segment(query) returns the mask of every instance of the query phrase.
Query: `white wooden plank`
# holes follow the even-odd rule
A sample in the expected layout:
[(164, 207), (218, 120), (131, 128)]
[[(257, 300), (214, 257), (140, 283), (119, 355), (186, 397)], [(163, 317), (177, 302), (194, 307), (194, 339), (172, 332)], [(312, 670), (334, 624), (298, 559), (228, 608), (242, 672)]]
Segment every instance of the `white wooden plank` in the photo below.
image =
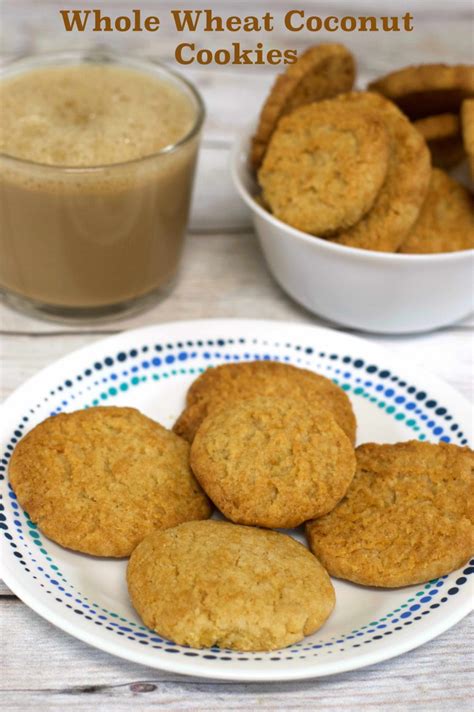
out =
[(234, 684), (179, 676), (136, 665), (113, 657), (87, 646), (55, 628), (17, 601), (3, 599), (0, 622), (3, 643), (0, 649), (0, 664), (2, 671), (0, 686), (0, 701), (7, 712), (22, 712), (26, 709), (57, 711), (66, 709), (124, 712), (162, 707), (174, 710), (252, 710), (257, 707), (264, 710), (367, 710), (391, 710), (396, 699), (396, 710), (467, 710), (473, 685), (470, 664), (474, 634), (473, 617), (466, 619), (437, 639), (401, 657), (358, 671), (337, 676), (294, 683), (252, 684)]
[(3, 580), (0, 579), (0, 597), (13, 595), (9, 588), (6, 585)]
[(204, 145), (200, 152), (198, 163), (190, 220), (190, 230), (200, 232), (217, 232), (250, 230), (251, 226), (250, 214), (247, 208), (237, 195), (230, 174), (230, 148), (208, 148)]

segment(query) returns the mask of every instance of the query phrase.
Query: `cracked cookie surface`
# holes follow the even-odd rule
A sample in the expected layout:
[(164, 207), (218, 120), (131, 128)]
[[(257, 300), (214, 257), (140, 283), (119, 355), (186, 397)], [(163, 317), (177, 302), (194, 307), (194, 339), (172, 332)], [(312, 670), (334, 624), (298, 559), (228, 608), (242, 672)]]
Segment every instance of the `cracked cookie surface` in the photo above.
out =
[(462, 565), (472, 553), (474, 542), (474, 454), (471, 450), (444, 443), (436, 444), (410, 441), (393, 445), (365, 444), (356, 449), (357, 471), (345, 497), (330, 514), (306, 525), (306, 531), (310, 547), (331, 575), (365, 585), (384, 587), (397, 587), (421, 583), (446, 574)]
[(329, 379), (306, 369), (296, 367), (289, 364), (271, 361), (252, 361), (235, 364), (226, 364), (208, 369), (193, 382), (188, 390), (185, 409), (172, 429), (191, 443), (204, 418), (234, 401), (263, 396), (267, 396), (301, 398), (309, 404), (314, 404), (330, 411), (339, 425), (353, 444), (356, 436), (356, 421), (349, 398), (343, 390)]
[(149, 535), (133, 552), (127, 570), (128, 587), (132, 603), (145, 624), (161, 635), (179, 644), (200, 648), (216, 646), (246, 651), (261, 651), (277, 649), (296, 642), (320, 628), (332, 611), (335, 603), (334, 589), (327, 573), (314, 556), (302, 545), (284, 534), (210, 520), (205, 522), (192, 522)]
[(258, 181), (263, 191), (263, 197), (275, 216), (291, 226), (317, 236), (325, 236), (350, 227), (359, 221), (371, 208), (386, 176), (390, 153), (390, 139), (383, 120), (369, 106), (354, 112), (346, 103), (331, 99), (301, 107), (281, 119), (271, 138), (264, 160), (258, 174)]
[(189, 465), (189, 444), (174, 434), (133, 408), (97, 407), (51, 417), (39, 424), (16, 445), (9, 469), (9, 477), (20, 503), (46, 536), (65, 547), (97, 556), (124, 557), (153, 529), (170, 527), (187, 520), (208, 518), (211, 513), (210, 503), (192, 474)]
[(355, 469), (354, 450), (347, 437), (329, 412), (300, 400), (281, 398), (260, 397), (230, 404), (228, 408), (208, 416), (199, 428), (191, 448), (191, 467), (198, 480), (211, 499), (226, 517), (237, 523), (273, 528), (292, 528), (330, 511), (344, 495), (353, 477)]
[(469, 191), (440, 169), (433, 169), (430, 187), (428, 194), (417, 221), (407, 238), (400, 248), (400, 252), (413, 254), (450, 252), (459, 250), (474, 249), (474, 206), (473, 199)]
[(371, 250), (391, 252), (397, 251), (417, 219), (428, 190), (431, 174), (431, 160), (429, 150), (423, 137), (395, 105), (380, 95), (367, 92), (356, 92), (338, 97), (335, 101), (346, 105), (354, 114), (369, 107), (376, 111), (383, 120), (391, 138), (391, 151), (386, 178), (370, 211), (356, 224), (347, 230), (340, 232), (333, 238), (334, 242), (348, 246)]
[(310, 48), (301, 55), (295, 64), (290, 65), (286, 71), (278, 76), (261, 110), (258, 126), (251, 145), (251, 162), (255, 170), (259, 168), (263, 160), (270, 139), (281, 117), (299, 107), (310, 103), (335, 96), (340, 93), (349, 91), (352, 87), (355, 75), (355, 66), (353, 56), (344, 46), (337, 44), (322, 44)]

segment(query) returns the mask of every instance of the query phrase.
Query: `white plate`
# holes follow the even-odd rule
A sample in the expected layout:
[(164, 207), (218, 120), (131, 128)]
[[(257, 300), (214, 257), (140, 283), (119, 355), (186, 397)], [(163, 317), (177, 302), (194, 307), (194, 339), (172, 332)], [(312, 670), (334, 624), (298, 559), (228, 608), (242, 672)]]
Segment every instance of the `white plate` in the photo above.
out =
[[(5, 403), (1, 435), (1, 540), (2, 574), (8, 586), (32, 609), (68, 633), (96, 647), (138, 663), (179, 673), (231, 680), (289, 680), (328, 675), (369, 665), (410, 650), (444, 632), (471, 610), (474, 560), (458, 571), (428, 584), (393, 590), (377, 590), (335, 580), (337, 602), (335, 612), (320, 631), (300, 643), (275, 652), (250, 654), (217, 649), (195, 650), (170, 643), (142, 625), (128, 599), (124, 576), (126, 561), (97, 559), (65, 550), (42, 535), (18, 505), (6, 479), (8, 460), (17, 440), (34, 425), (51, 414), (99, 404), (132, 405), (170, 427), (183, 406), (186, 389), (200, 371), (217, 363), (255, 359), (277, 359), (309, 368), (336, 380), (351, 397), (359, 424), (358, 441), (393, 442), (415, 438), (467, 444), (472, 410), (463, 398), (439, 380), (391, 358), (387, 353), (363, 340), (321, 328), (268, 321), (210, 320), (166, 324), (119, 334), (75, 352), (40, 372), (15, 392)], [(302, 540), (301, 532), (293, 533)]]

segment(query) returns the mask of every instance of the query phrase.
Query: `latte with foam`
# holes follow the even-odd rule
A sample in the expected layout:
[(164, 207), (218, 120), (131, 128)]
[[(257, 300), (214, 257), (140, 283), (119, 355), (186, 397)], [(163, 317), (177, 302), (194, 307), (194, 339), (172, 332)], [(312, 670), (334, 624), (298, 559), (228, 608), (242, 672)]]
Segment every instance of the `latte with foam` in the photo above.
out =
[(199, 103), (191, 89), (164, 71), (153, 73), (113, 63), (93, 63), (47, 66), (11, 74), (0, 81), (0, 149), (1, 155), (0, 202), (0, 285), (7, 293), (56, 310), (105, 311), (167, 288), (176, 273), (186, 228), (198, 141)]

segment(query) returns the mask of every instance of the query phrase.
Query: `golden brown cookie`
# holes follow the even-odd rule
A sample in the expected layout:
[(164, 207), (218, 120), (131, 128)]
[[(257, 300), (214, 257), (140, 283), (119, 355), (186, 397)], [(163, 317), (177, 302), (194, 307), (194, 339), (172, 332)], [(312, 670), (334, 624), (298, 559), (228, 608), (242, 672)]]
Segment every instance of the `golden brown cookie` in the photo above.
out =
[(469, 159), (471, 177), (474, 182), (474, 99), (463, 101), (461, 112), (461, 116), (463, 140), (464, 146)]
[(414, 121), (414, 125), (421, 134), (427, 143), (431, 154), (432, 166), (447, 169), (457, 165), (464, 158), (464, 150), (462, 140), (459, 116), (455, 114), (447, 113), (428, 117)]
[(460, 134), (460, 122), (458, 114), (446, 113), (420, 119), (413, 121), (414, 125), (422, 135), (426, 141), (431, 141), (446, 138), (454, 137)]
[(189, 389), (186, 400), (187, 406), (173, 427), (175, 432), (191, 443), (201, 423), (207, 415), (227, 406), (234, 401), (262, 396), (302, 398), (306, 402), (329, 410), (339, 425), (354, 445), (356, 436), (356, 422), (350, 401), (345, 392), (329, 379), (311, 371), (280, 362), (264, 361), (256, 361), (233, 364), (226, 364), (213, 368), (209, 368), (194, 381)]
[(97, 556), (126, 557), (144, 537), (155, 529), (166, 528), (188, 520), (208, 518), (212, 507), (189, 469), (189, 444), (133, 408), (97, 407), (51, 417), (39, 424), (16, 445), (9, 469), (9, 477), (20, 503), (46, 536), (65, 547)]
[(474, 206), (472, 197), (469, 191), (440, 169), (433, 169), (430, 189), (417, 221), (400, 249), (401, 253), (434, 253), (449, 252), (474, 248)]
[(134, 551), (128, 564), (127, 579), (131, 601), (145, 624), (161, 635), (177, 643), (197, 648), (217, 646), (245, 651), (264, 651), (285, 647), (313, 633), (322, 626), (334, 608), (335, 594), (329, 576), (313, 555), (302, 545), (284, 534), (210, 520), (182, 524), (174, 528), (152, 533)]
[(386, 75), (369, 84), (369, 89), (378, 92), (395, 102), (407, 116), (413, 120), (446, 112), (458, 113), (463, 100), (474, 95), (474, 66), (467, 65), (426, 64), (417, 66), (409, 66)]
[(331, 511), (347, 490), (355, 471), (355, 459), (353, 446), (329, 412), (317, 407), (309, 407), (305, 401), (288, 398), (259, 397), (254, 399), (230, 403), (228, 408), (208, 416), (201, 425), (192, 444), (190, 460), (194, 474), (210, 498), (227, 518), (237, 523), (273, 528), (291, 528)]
[(371, 250), (391, 252), (397, 251), (414, 224), (427, 194), (431, 173), (430, 155), (426, 143), (421, 135), (393, 103), (376, 94), (364, 92), (343, 95), (335, 100), (346, 105), (352, 112), (357, 113), (367, 108), (377, 111), (384, 122), (392, 140), (392, 149), (386, 179), (370, 211), (353, 227), (334, 236), (334, 242), (348, 246)]
[(411, 441), (392, 445), (364, 444), (356, 450), (357, 472), (345, 497), (330, 514), (308, 524), (306, 529), (310, 547), (331, 575), (368, 586), (397, 587), (421, 583), (446, 574), (461, 566), (470, 556), (474, 547), (474, 454), (470, 449), (444, 443), (436, 444)]
[(335, 96), (339, 93), (349, 91), (353, 85), (355, 74), (355, 66), (353, 56), (344, 46), (337, 44), (321, 44), (308, 49), (298, 58), (297, 62), (289, 66), (285, 73), (278, 76), (261, 111), (259, 122), (251, 147), (251, 163), (255, 171), (260, 167), (271, 136), (282, 116), (303, 105)]
[(373, 110), (361, 108), (357, 113), (345, 103), (332, 99), (303, 106), (282, 118), (272, 136), (258, 175), (258, 181), (263, 190), (263, 197), (275, 216), (293, 227), (318, 236), (326, 236), (353, 225), (362, 218), (372, 206), (386, 176), (390, 152), (389, 136), (383, 121)]

